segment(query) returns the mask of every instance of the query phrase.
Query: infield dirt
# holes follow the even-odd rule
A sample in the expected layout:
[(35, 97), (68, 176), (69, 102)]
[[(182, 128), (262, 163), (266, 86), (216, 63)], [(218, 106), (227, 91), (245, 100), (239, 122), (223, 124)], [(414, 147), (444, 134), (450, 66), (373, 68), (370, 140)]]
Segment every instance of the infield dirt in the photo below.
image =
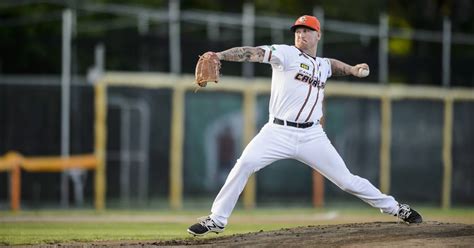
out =
[(444, 223), (433, 221), (429, 221), (421, 224), (408, 224), (393, 222), (380, 222), (311, 226), (292, 228), (286, 228), (275, 231), (263, 231), (251, 233), (212, 237), (216, 234), (209, 234), (206, 238), (200, 237), (189, 238), (180, 240), (158, 241), (106, 241), (86, 243), (44, 245), (40, 247), (156, 247), (160, 246), (175, 247), (189, 246), (206, 247), (470, 247), (474, 246), (474, 225), (467, 224)]

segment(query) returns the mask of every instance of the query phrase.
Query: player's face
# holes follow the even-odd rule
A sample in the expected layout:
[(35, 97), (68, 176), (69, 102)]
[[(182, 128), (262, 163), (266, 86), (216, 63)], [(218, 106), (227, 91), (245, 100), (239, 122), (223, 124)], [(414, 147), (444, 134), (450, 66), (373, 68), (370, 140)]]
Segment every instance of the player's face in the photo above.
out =
[(294, 36), (295, 34), (295, 46), (299, 48), (300, 49), (305, 50), (315, 48), (320, 37), (320, 36), (319, 32), (304, 27), (300, 27), (295, 30)]

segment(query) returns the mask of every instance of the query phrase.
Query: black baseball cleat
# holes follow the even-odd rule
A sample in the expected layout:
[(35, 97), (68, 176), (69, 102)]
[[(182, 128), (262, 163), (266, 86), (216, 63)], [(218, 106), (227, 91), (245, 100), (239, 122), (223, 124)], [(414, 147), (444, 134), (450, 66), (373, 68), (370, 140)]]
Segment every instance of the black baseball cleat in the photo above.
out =
[(225, 228), (218, 225), (208, 216), (206, 216), (198, 219), (198, 223), (194, 224), (187, 229), (187, 232), (195, 236), (201, 236), (206, 234), (210, 232), (213, 232), (217, 234), (223, 232)]
[(422, 223), (422, 216), (415, 210), (408, 205), (406, 204), (399, 204), (399, 209), (397, 215), (397, 217), (403, 221), (408, 224), (415, 223)]

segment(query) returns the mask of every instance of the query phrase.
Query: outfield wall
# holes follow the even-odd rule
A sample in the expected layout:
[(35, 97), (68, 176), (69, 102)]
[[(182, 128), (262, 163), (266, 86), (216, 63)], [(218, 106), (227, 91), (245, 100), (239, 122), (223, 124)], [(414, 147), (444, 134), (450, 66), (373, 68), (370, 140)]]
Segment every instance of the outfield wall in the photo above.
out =
[[(193, 79), (189, 77), (176, 77), (160, 74), (126, 73), (108, 73), (99, 83), (105, 86), (107, 99), (115, 97), (144, 100), (151, 111), (150, 121), (149, 150), (145, 153), (150, 163), (146, 171), (147, 193), (143, 201), (135, 201), (144, 175), (139, 173), (142, 165), (129, 157), (128, 189), (129, 201), (122, 201), (123, 193), (121, 186), (124, 172), (121, 157), (116, 155), (122, 144), (121, 130), (123, 113), (112, 107), (103, 112), (106, 121), (103, 146), (107, 147), (104, 196), (108, 207), (147, 206), (155, 199), (169, 199), (172, 207), (188, 207), (181, 200), (214, 197), (243, 147), (267, 120), (269, 78), (246, 81), (225, 76), (218, 85), (210, 84), (208, 88), (193, 93)], [(326, 87), (325, 112), (325, 130), (352, 172), (368, 179), (378, 187), (400, 199), (444, 206), (474, 204), (474, 191), (471, 179), (474, 175), (472, 169), (474, 144), (473, 91), (460, 89), (446, 90), (438, 88), (394, 86), (387, 87), (357, 83), (350, 84), (331, 80)], [(31, 156), (59, 154), (59, 85), (40, 86), (20, 84), (0, 84), (0, 91), (0, 125), (0, 155), (12, 149)], [(290, 160), (283, 160), (258, 172), (253, 186), (254, 194), (248, 193), (246, 198), (250, 205), (255, 198), (256, 205), (274, 202), (281, 204), (292, 202), (303, 205), (312, 205), (312, 175), (309, 167)], [(97, 121), (94, 116), (98, 107), (92, 85), (81, 84), (72, 87), (72, 153), (97, 152)], [(35, 208), (58, 202), (60, 176), (56, 173), (34, 174), (23, 171), (22, 204), (26, 207)], [(326, 181), (324, 190), (326, 202), (358, 201)], [(139, 118), (132, 113), (130, 124), (130, 157), (139, 147)], [(8, 207), (8, 177), (6, 173), (0, 173), (0, 200), (2, 209)], [(85, 202), (92, 202), (96, 183), (90, 172), (85, 172)], [(254, 119), (249, 121), (244, 117), (253, 113)]]

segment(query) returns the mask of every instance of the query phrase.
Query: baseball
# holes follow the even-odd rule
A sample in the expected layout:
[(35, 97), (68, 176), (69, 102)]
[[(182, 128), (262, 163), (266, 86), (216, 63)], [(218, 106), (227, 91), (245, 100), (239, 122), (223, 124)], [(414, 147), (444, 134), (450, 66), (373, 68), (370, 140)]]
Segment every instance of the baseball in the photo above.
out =
[(358, 72), (360, 77), (367, 77), (369, 74), (369, 69), (363, 68), (359, 68), (359, 71)]

